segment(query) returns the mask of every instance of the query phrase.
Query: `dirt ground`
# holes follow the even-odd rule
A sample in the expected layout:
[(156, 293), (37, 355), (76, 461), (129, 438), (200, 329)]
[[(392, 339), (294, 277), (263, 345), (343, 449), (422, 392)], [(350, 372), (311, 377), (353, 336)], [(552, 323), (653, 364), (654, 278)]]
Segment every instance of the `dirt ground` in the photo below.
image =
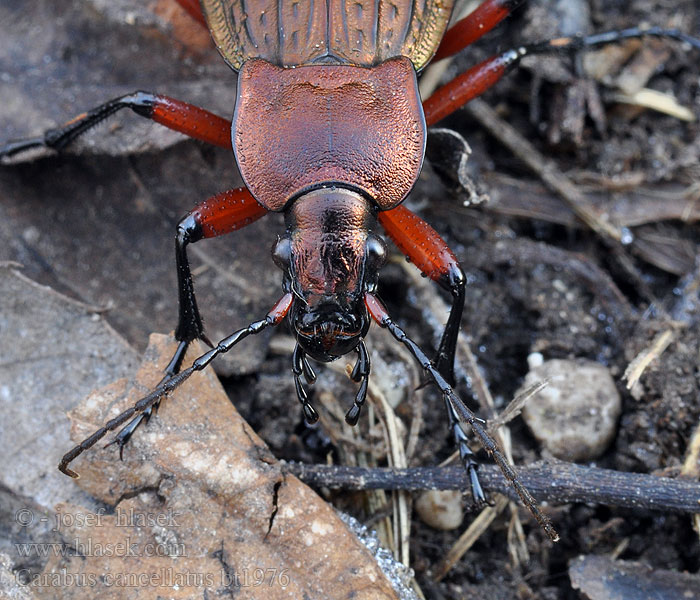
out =
[[(594, 466), (628, 472), (698, 478), (700, 467), (689, 447), (700, 418), (700, 124), (700, 52), (666, 39), (624, 43), (624, 57), (605, 47), (589, 65), (582, 55), (530, 59), (482, 97), (497, 118), (509, 124), (567, 177), (595, 215), (615, 226), (622, 239), (605, 238), (583, 223), (522, 159), (486, 130), (479, 111), (460, 110), (439, 125), (463, 135), (471, 148), (467, 173), (487, 202), (465, 206), (470, 191), (454, 181), (455, 165), (427, 161), (419, 183), (406, 201), (444, 237), (461, 262), (469, 280), (462, 330), (498, 412), (513, 398), (528, 371), (528, 356), (539, 352), (546, 359), (586, 358), (606, 366), (623, 401), (613, 440)], [(171, 331), (176, 315), (175, 273), (171, 239), (177, 219), (196, 202), (240, 182), (227, 152), (169, 136), (126, 115), (108, 124), (68, 153), (0, 168), (2, 259), (22, 262), (27, 275), (89, 304), (106, 308), (107, 319), (136, 349), (143, 350), (150, 331)], [(32, 134), (117, 94), (143, 88), (170, 94), (230, 115), (236, 81), (212, 48), (181, 17), (161, 12), (153, 24), (136, 10), (131, 21), (119, 12), (120, 3), (66, 2), (57, 25), (48, 24), (47, 2), (25, 4), (11, 0), (0, 8), (10, 42), (0, 42), (3, 66), (0, 139)], [(649, 591), (662, 584), (653, 575), (669, 571), (696, 574), (700, 569), (700, 546), (689, 515), (579, 503), (545, 507), (562, 539), (553, 546), (523, 508), (518, 511), (523, 536), (512, 533), (515, 520), (506, 509), (440, 581), (433, 581), (435, 569), (464, 528), (441, 532), (412, 517), (410, 544), (411, 567), (426, 598), (572, 599), (613, 597), (612, 592), (576, 591), (570, 568), (577, 557), (602, 555), (650, 568)], [(348, 442), (330, 416), (331, 431), (305, 427), (294, 390), (288, 330), (255, 340), (219, 366), (225, 386), (237, 409), (280, 459), (317, 463), (386, 464), (386, 448), (380, 435), (361, 422), (360, 437)], [(283, 225), (275, 216), (237, 234), (193, 252), (200, 304), (213, 340), (264, 314), (279, 295), (279, 274), (267, 252)], [(695, 2), (530, 1), (487, 37), (451, 62), (444, 80), (498, 51), (574, 32), (596, 32), (645, 24), (676, 28), (700, 36), (700, 6)], [(391, 341), (371, 331), (375, 376), (395, 379), (406, 398), (396, 409), (408, 431), (420, 410), (422, 422), (409, 466), (435, 465), (453, 452), (440, 399), (428, 389), (413, 394), (420, 375)], [(449, 295), (409, 276), (405, 261), (395, 256), (382, 271), (379, 293), (394, 319), (425, 346), (436, 343), (435, 315), (425, 298)], [(311, 391), (314, 405), (349, 407), (355, 388), (343, 373), (318, 365), (319, 379)], [(324, 491), (323, 495), (364, 523), (375, 524), (390, 508), (363, 494)], [(518, 417), (509, 424), (515, 465), (550, 458)], [(694, 121), (637, 106), (630, 98), (637, 88), (653, 88), (692, 112)], [(623, 376), (629, 363), (666, 331), (671, 342), (648, 366), (630, 392)], [(479, 415), (493, 417), (468, 366), (461, 364), (457, 389)]]

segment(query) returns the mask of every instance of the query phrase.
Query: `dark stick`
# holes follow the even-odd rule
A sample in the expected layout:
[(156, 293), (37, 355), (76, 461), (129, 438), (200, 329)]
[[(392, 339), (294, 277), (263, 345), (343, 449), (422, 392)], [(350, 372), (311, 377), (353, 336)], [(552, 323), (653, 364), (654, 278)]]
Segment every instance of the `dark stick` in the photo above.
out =
[[(551, 463), (540, 462), (529, 466), (519, 466), (518, 471), (522, 482), (537, 500), (557, 504), (577, 502), (688, 513), (700, 513), (700, 484), (692, 481), (662, 477), (646, 474), (621, 472), (563, 462)], [(376, 489), (429, 490), (443, 490), (468, 489), (469, 483), (466, 472), (459, 466), (449, 467), (425, 467), (398, 469), (316, 465), (288, 462), (286, 469), (310, 485), (356, 490)], [(514, 491), (495, 465), (480, 465), (479, 476), (484, 489), (504, 494), (516, 500)]]

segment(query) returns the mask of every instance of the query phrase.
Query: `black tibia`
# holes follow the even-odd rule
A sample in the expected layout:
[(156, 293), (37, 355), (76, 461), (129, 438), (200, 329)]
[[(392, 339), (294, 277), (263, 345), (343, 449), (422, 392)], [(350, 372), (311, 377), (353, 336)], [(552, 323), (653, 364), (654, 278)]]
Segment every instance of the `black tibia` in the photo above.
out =
[(351, 374), (351, 379), (356, 382), (360, 382), (360, 387), (356, 395), (353, 405), (346, 414), (345, 420), (349, 425), (354, 426), (357, 424), (361, 411), (365, 401), (368, 387), (368, 382), (371, 365), (369, 355), (362, 340), (356, 348), (358, 354), (358, 358)]
[(465, 302), (465, 295), (466, 279), (464, 273), (457, 262), (450, 264), (448, 273), (439, 279), (438, 283), (452, 294), (452, 306), (438, 349), (435, 360), (435, 366), (452, 386), (455, 382), (454, 367), (457, 342), (460, 329), (460, 324)]
[[(192, 275), (187, 254), (187, 245), (203, 238), (201, 226), (192, 214), (188, 214), (177, 226), (176, 243), (176, 259), (178, 282), (179, 306), (179, 317), (175, 335), (179, 343), (178, 347), (165, 370), (164, 376), (159, 385), (163, 384), (179, 372), (188, 346), (195, 339), (201, 339), (210, 346), (213, 346), (204, 334), (202, 320), (197, 305)], [(123, 457), (123, 449), (135, 431), (142, 422), (148, 422), (153, 413), (158, 410), (160, 399), (127, 424), (109, 444), (119, 444), (120, 459)]]
[(320, 417), (308, 400), (308, 396), (301, 380), (302, 373), (308, 384), (312, 384), (316, 381), (316, 376), (307, 359), (305, 351), (297, 344), (294, 351), (292, 359), (293, 363), (292, 370), (294, 375), (295, 387), (297, 396), (302, 406), (305, 420), (309, 425), (317, 422)]
[(211, 346), (211, 342), (205, 337), (203, 325), (196, 300), (192, 275), (187, 254), (187, 245), (203, 239), (202, 225), (197, 221), (194, 215), (190, 213), (180, 221), (177, 227), (176, 242), (176, 260), (178, 283), (179, 305), (179, 312), (178, 325), (175, 331), (175, 336), (178, 341), (190, 342), (197, 338), (201, 339)]
[(0, 147), (0, 156), (11, 156), (17, 153), (36, 147), (46, 147), (58, 150), (63, 149), (83, 133), (121, 109), (129, 108), (138, 114), (147, 118), (151, 118), (156, 98), (154, 94), (140, 91), (111, 100), (91, 110), (76, 117), (60, 127), (48, 130), (41, 136), (8, 142)]

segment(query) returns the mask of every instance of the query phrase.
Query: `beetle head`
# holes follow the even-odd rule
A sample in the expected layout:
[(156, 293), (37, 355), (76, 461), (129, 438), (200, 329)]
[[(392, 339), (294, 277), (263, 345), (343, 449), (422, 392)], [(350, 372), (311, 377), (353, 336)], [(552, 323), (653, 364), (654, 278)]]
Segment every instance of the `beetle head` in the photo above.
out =
[(314, 359), (323, 362), (330, 362), (355, 349), (367, 332), (370, 321), (363, 299), (364, 293), (376, 289), (378, 271), (384, 261), (386, 250), (384, 242), (369, 230), (374, 218), (367, 201), (358, 194), (349, 190), (333, 187), (312, 191), (296, 200), (289, 212), (287, 236), (279, 239), (273, 250), (273, 260), (285, 273), (285, 287), (294, 293), (295, 299), (289, 314), (289, 320), (301, 348)]

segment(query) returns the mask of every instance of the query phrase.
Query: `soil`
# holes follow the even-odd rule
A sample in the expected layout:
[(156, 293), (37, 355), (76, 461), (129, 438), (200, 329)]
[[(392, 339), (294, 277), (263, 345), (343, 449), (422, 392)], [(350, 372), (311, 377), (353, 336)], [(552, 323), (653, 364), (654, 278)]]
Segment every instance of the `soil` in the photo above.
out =
[[(700, 414), (699, 210), (700, 125), (619, 101), (619, 78), (632, 61), (655, 65), (641, 86), (662, 91), (700, 117), (700, 52), (669, 41), (646, 40), (600, 81), (584, 75), (580, 57), (528, 61), (482, 98), (584, 192), (597, 212), (623, 228), (631, 243), (608, 243), (574, 218), (573, 213), (521, 161), (488, 134), (470, 112), (460, 110), (439, 125), (461, 134), (472, 148), (468, 173), (491, 202), (464, 207), (468, 193), (442, 174), (451, 166), (428, 164), (406, 203), (444, 236), (468, 275), (467, 300), (462, 329), (499, 411), (511, 400), (528, 370), (528, 356), (536, 351), (548, 358), (588, 358), (608, 367), (624, 402), (616, 438), (595, 466), (632, 472), (698, 476), (697, 460), (683, 466)], [(141, 351), (151, 331), (173, 329), (176, 312), (175, 272), (170, 240), (178, 217), (196, 202), (240, 183), (228, 153), (176, 138), (152, 141), (145, 149), (131, 143), (131, 131), (144, 135), (140, 119), (126, 118), (121, 149), (111, 155), (88, 144), (72, 153), (1, 167), (0, 184), (3, 196), (0, 259), (24, 262), (28, 275), (88, 303), (107, 307), (110, 323)], [(660, 570), (699, 572), (700, 548), (688, 516), (587, 504), (547, 507), (562, 540), (554, 546), (521, 508), (528, 558), (514, 559), (507, 510), (439, 583), (431, 580), (431, 571), (457, 539), (461, 531), (438, 531), (412, 519), (410, 553), (418, 584), (427, 598), (585, 598), (569, 580), (569, 564), (580, 555), (608, 555)], [(145, 87), (183, 97), (230, 115), (234, 81), (211, 48), (190, 48), (161, 23), (128, 25), (90, 3), (88, 9), (72, 2), (65, 15), (75, 17), (63, 42), (62, 66), (45, 82), (21, 90), (19, 66), (2, 84), (9, 95), (0, 137), (28, 135), (114, 95)], [(280, 459), (313, 462), (356, 460), (356, 447), (338, 442), (337, 431), (305, 427), (294, 390), (287, 330), (242, 349), (220, 371), (236, 407)], [(215, 339), (264, 314), (279, 296), (279, 272), (268, 258), (268, 249), (283, 226), (277, 217), (195, 254), (200, 305)], [(531, 2), (451, 63), (446, 78), (498, 51), (568, 33), (569, 21), (555, 9), (566, 3), (578, 30), (599, 31), (651, 24), (700, 32), (700, 6), (693, 0), (669, 3), (634, 0), (627, 2)], [(432, 347), (437, 333), (401, 260), (393, 260), (383, 269), (379, 292), (394, 319), (424, 346)], [(410, 465), (433, 465), (453, 452), (439, 396), (423, 391), (422, 428)], [(320, 406), (326, 392), (344, 408), (351, 405), (355, 387), (344, 376), (320, 366), (311, 401)], [(416, 369), (373, 328), (374, 348), (387, 363), (385, 370), (411, 392)], [(667, 329), (673, 332), (671, 344), (649, 364), (630, 392), (622, 377), (631, 361)], [(544, 456), (520, 418), (510, 423), (514, 464), (531, 463)], [(375, 520), (362, 494), (332, 494), (322, 490), (336, 505), (366, 523)], [(142, 44), (147, 29), (146, 43), (169, 50), (169, 56), (143, 51), (135, 69), (122, 43)], [(461, 376), (457, 388), (479, 415), (493, 416)], [(5, 22), (22, 23), (22, 3), (10, 1), (0, 11)], [(375, 440), (377, 464), (386, 464), (381, 440), (363, 424), (361, 440)], [(85, 53), (79, 34), (88, 31), (100, 50)], [(413, 412), (407, 401), (396, 409), (409, 427)], [(49, 101), (64, 77), (71, 94)], [(662, 61), (641, 55), (649, 47), (668, 53)], [(639, 205), (654, 207), (647, 215), (638, 213)], [(226, 76), (228, 92), (216, 88)], [(50, 116), (36, 117), (50, 103)], [(206, 101), (213, 87), (221, 95)]]

